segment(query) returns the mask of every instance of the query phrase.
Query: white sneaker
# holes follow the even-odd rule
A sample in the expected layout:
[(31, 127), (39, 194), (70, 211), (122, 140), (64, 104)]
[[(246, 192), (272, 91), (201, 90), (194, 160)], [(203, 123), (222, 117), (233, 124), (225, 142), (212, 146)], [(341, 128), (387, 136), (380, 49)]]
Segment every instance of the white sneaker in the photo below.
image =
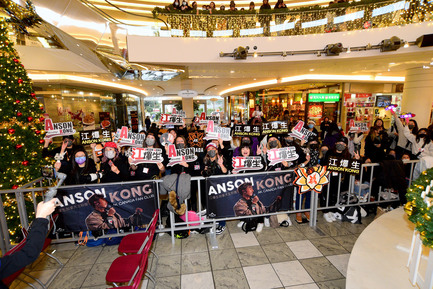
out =
[(337, 219), (335, 215), (335, 213), (331, 212), (329, 212), (330, 216), (332, 220), (332, 221), (336, 221)]
[(270, 227), (270, 222), (269, 218), (266, 218), (265, 216), (264, 221), (264, 226), (266, 227)]
[(342, 215), (340, 213), (336, 212), (337, 213), (333, 213), (334, 216), (336, 220), (342, 220)]
[(292, 222), (289, 216), (287, 217), (287, 221), (290, 227), (291, 225), (292, 227)]
[(327, 212), (329, 213), (324, 213), (323, 215), (326, 221), (330, 223), (334, 222), (333, 221), (332, 217), (330, 216), (331, 212)]
[(242, 227), (245, 222), (241, 221), (237, 224), (238, 229), (239, 228), (243, 228)]
[(260, 233), (263, 229), (264, 225), (263, 223), (258, 223), (256, 230), (256, 232)]

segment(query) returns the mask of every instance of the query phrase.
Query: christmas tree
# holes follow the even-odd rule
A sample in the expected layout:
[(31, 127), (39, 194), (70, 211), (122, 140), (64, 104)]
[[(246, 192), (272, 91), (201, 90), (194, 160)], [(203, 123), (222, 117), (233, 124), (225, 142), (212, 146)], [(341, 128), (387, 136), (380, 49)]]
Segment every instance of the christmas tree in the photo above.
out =
[[(41, 167), (46, 161), (42, 158), (43, 138), (43, 106), (38, 101), (32, 89), (31, 81), (28, 77), (25, 69), (20, 61), (12, 42), (8, 38), (8, 24), (4, 21), (0, 21), (0, 28), (0, 110), (0, 170), (1, 174), (0, 181), (0, 190), (15, 189), (39, 177)], [(16, 207), (15, 194), (2, 195), (2, 196), (10, 234), (15, 235), (20, 224)], [(33, 206), (31, 193), (27, 193), (25, 197), (30, 219)]]

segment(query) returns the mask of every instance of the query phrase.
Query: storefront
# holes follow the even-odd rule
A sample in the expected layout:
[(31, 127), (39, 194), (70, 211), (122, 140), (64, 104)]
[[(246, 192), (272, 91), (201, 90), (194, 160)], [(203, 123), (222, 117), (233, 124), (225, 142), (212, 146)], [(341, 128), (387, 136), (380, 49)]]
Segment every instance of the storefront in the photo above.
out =
[(321, 121), (326, 117), (333, 121), (339, 121), (340, 103), (340, 93), (308, 93), (307, 112), (307, 119), (316, 121), (316, 125), (320, 125)]

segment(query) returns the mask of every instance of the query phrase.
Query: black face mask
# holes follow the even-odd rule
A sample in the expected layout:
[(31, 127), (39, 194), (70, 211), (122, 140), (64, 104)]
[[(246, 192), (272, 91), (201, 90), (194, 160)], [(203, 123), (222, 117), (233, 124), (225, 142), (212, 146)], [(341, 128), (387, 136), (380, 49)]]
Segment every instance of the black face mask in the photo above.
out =
[(269, 142), (269, 146), (272, 150), (272, 148), (276, 148), (277, 146), (277, 141), (274, 140), (274, 141)]
[(249, 145), (251, 144), (251, 141), (248, 139), (244, 139), (246, 140), (242, 140), (242, 144)]
[(289, 144), (293, 143), (293, 139), (285, 138), (285, 142), (288, 144)]
[(180, 143), (176, 145), (178, 149), (181, 149), (185, 148), (185, 144), (184, 143)]
[(320, 147), (319, 146), (318, 144), (311, 144), (309, 145), (310, 149), (315, 150), (316, 150)]
[(409, 125), (408, 126), (409, 129), (413, 129), (414, 127), (415, 126), (411, 124)]
[(355, 134), (354, 133), (350, 133), (349, 136), (349, 137), (353, 139), (355, 136)]
[(427, 135), (423, 133), (419, 134), (418, 133), (418, 138), (425, 138)]

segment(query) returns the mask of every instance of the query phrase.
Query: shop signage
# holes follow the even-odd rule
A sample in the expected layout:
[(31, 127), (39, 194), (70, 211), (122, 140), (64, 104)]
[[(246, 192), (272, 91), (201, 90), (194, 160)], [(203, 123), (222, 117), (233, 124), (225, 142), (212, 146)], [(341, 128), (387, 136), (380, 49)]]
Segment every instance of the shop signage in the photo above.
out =
[(245, 157), (239, 156), (238, 157), (234, 157), (232, 158), (233, 172), (237, 172), (247, 170), (259, 170), (263, 168), (262, 157), (258, 156), (249, 156)]
[(267, 151), (267, 157), (270, 162), (269, 165), (272, 166), (278, 163), (280, 163), (284, 161), (292, 161), (296, 160), (300, 157), (299, 156), (296, 152), (296, 148), (292, 146), (291, 147), (287, 147), (274, 149), (271, 149)]
[(359, 160), (351, 159), (346, 159), (334, 157), (329, 157), (329, 162), (327, 168), (328, 171), (347, 173), (354, 175), (359, 175), (360, 173), (361, 167), (361, 163)]
[(111, 134), (110, 130), (106, 129), (101, 129), (103, 130), (97, 130), (81, 131), (80, 134), (80, 140), (82, 145), (86, 145), (94, 143), (109, 142), (113, 139), (111, 139)]
[(190, 147), (194, 147), (196, 153), (201, 153), (205, 150), (203, 150), (204, 144), (204, 140), (205, 132), (201, 130), (196, 130), (198, 131), (189, 132), (188, 135), (188, 140), (187, 140), (189, 148)]
[(182, 90), (178, 92), (178, 95), (184, 98), (190, 98), (194, 97), (198, 95), (197, 91), (191, 90)]
[(376, 95), (376, 107), (383, 107), (385, 108), (391, 105), (392, 100), (392, 96), (390, 95)]
[(221, 139), (224, 141), (229, 141), (232, 139), (231, 134), (231, 128), (224, 127), (220, 127), (215, 125), (213, 120), (209, 120), (206, 131), (206, 136), (202, 139), (207, 140), (212, 140), (217, 139), (215, 140)]
[(43, 139), (50, 139), (54, 137), (61, 136), (73, 135), (76, 131), (73, 127), (73, 122), (69, 122), (55, 123), (52, 122), (52, 119), (47, 118), (46, 120), (45, 118), (45, 127), (46, 135)]
[(176, 115), (166, 114), (161, 114), (161, 116), (160, 121), (161, 125), (166, 125), (164, 126), (171, 125), (183, 125), (184, 123), (183, 117), (180, 115), (174, 114)]
[(311, 102), (338, 102), (340, 99), (340, 94), (336, 93), (309, 93), (308, 96), (308, 101)]
[(278, 134), (285, 134), (289, 132), (289, 129), (287, 121), (274, 121), (272, 122), (266, 122), (262, 123), (262, 135), (265, 135), (273, 133)]
[(100, 126), (103, 129), (111, 127), (110, 116), (110, 112), (99, 112)]
[(310, 105), (309, 108), (308, 113), (308, 117), (311, 118), (321, 118), (322, 116), (323, 109), (322, 105)]
[(131, 164), (150, 163), (160, 163), (164, 161), (161, 148), (151, 148), (135, 147), (131, 149), (130, 162)]
[(131, 121), (131, 126), (132, 132), (137, 133), (138, 133), (138, 111), (130, 111)]
[(365, 132), (369, 131), (369, 128), (368, 123), (364, 122), (355, 122), (354, 125), (354, 127), (358, 128), (360, 131)]
[(308, 141), (308, 137), (312, 136), (316, 136), (316, 134), (314, 132), (310, 131), (304, 127), (304, 123), (303, 121), (299, 121), (296, 125), (296, 126), (292, 128), (292, 133), (291, 131), (290, 136), (297, 138), (304, 141)]
[(259, 125), (234, 125), (233, 137), (234, 136), (242, 136), (240, 137), (246, 136), (253, 137), (257, 137), (261, 136), (261, 126)]
[(168, 152), (169, 162), (166, 166), (172, 166), (178, 164), (182, 162), (193, 162), (197, 160), (197, 155), (195, 154), (195, 150), (193, 147), (189, 148), (176, 149), (175, 145), (172, 144), (168, 146)]
[(126, 146), (138, 147), (142, 147), (146, 136), (145, 134), (134, 133), (130, 131), (128, 131), (128, 127), (124, 126), (122, 126), (122, 128), (117, 130), (117, 131), (114, 137), (114, 142), (116, 142), (119, 147)]

